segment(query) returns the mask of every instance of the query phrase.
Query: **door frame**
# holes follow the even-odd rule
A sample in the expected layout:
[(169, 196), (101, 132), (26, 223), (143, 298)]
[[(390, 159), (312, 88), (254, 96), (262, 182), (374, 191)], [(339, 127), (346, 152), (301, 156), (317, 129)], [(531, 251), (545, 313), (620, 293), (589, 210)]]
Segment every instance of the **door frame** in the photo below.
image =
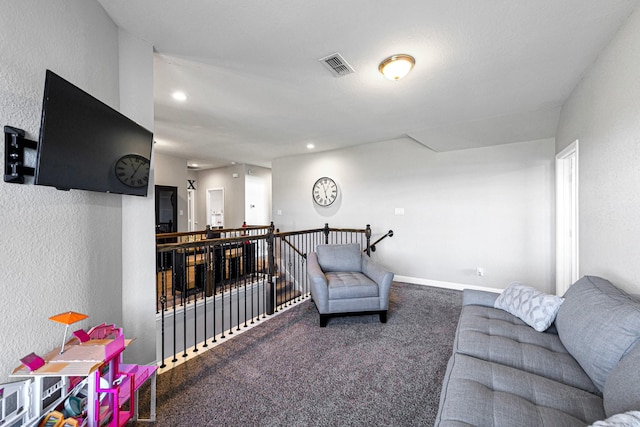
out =
[(197, 201), (196, 197), (197, 195), (196, 190), (192, 189), (187, 189), (187, 197), (188, 231), (190, 232), (197, 231), (197, 222), (196, 218), (197, 206)]
[[(211, 229), (215, 228), (224, 227), (224, 219), (225, 203), (224, 188), (219, 187), (217, 188), (210, 188), (206, 189), (206, 224), (210, 225)], [(217, 192), (220, 192), (221, 205), (219, 210), (220, 214), (221, 222), (220, 224), (213, 224), (211, 220), (212, 212), (213, 211), (211, 198), (212, 194)]]
[(556, 294), (562, 296), (573, 282), (579, 279), (579, 169), (578, 165), (579, 141), (577, 139), (557, 154), (555, 163), (556, 169)]

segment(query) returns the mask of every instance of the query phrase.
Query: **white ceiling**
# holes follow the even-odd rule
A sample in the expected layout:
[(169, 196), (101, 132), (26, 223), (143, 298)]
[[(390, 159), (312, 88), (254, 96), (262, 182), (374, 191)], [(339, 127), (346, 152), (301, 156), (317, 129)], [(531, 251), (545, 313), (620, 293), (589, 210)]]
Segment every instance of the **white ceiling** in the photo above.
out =
[[(590, 65), (633, 10), (639, 0), (353, 0), (186, 0), (97, 0), (118, 26), (153, 45), (156, 51), (154, 66), (155, 129), (156, 149), (211, 167), (226, 166), (232, 161), (270, 167), (273, 158), (309, 152), (305, 145), (314, 143), (316, 152), (408, 136), (436, 152), (554, 137), (561, 106)], [(378, 64), (387, 56), (406, 52), (416, 58), (416, 65), (407, 78), (397, 82), (387, 80), (378, 73)], [(356, 73), (336, 78), (317, 60), (338, 51), (355, 69)], [(174, 90), (183, 90), (189, 99), (179, 104), (170, 97)]]

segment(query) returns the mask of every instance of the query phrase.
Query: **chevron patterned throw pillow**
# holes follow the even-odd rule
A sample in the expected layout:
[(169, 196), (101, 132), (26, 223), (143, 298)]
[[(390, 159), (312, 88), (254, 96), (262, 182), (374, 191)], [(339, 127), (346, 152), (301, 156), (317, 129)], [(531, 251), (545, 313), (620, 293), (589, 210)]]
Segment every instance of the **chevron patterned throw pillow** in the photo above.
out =
[(554, 321), (559, 308), (564, 299), (554, 295), (546, 294), (534, 288), (522, 284), (518, 282), (512, 282), (495, 301), (494, 307), (508, 312), (519, 318), (537, 331), (541, 332), (547, 329)]

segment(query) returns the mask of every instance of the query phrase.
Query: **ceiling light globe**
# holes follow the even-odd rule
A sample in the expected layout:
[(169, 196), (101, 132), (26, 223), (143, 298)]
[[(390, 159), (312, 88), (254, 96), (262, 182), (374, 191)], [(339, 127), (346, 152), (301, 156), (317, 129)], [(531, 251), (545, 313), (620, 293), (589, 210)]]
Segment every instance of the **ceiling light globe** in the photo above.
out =
[(382, 61), (379, 67), (379, 71), (389, 80), (399, 80), (406, 76), (415, 64), (415, 59), (409, 55), (401, 54), (403, 55), (394, 55)]
[(173, 99), (177, 101), (185, 101), (187, 98), (185, 93), (180, 91), (177, 91), (172, 94)]

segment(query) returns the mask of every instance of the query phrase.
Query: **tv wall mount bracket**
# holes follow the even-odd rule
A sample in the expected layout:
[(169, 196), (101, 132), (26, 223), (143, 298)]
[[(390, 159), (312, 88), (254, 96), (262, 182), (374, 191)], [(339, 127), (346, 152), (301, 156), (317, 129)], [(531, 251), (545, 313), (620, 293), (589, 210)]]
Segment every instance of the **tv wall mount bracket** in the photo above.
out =
[(34, 176), (35, 168), (24, 166), (24, 152), (25, 148), (33, 149), (37, 149), (37, 142), (25, 138), (25, 131), (21, 129), (8, 126), (4, 126), (5, 144), (4, 150), (5, 156), (4, 182), (23, 184), (25, 176)]

